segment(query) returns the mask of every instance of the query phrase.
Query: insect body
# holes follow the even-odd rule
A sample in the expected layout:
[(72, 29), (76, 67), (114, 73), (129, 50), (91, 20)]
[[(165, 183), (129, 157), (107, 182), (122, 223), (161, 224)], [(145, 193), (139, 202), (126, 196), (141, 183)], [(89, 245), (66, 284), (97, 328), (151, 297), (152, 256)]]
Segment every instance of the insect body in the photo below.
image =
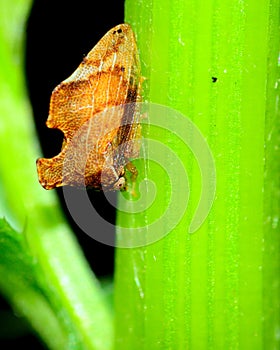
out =
[(74, 73), (55, 88), (51, 97), (47, 127), (60, 129), (64, 134), (64, 140), (61, 152), (51, 159), (41, 158), (37, 160), (37, 168), (39, 181), (44, 188), (49, 189), (65, 185), (93, 187), (98, 190), (106, 190), (125, 189), (127, 168), (135, 178), (137, 174), (136, 168), (129, 163), (130, 159), (138, 156), (141, 133), (137, 104), (140, 100), (140, 90), (141, 84), (140, 67), (137, 49), (133, 32), (129, 24), (121, 24), (108, 31), (105, 35), (87, 55)]

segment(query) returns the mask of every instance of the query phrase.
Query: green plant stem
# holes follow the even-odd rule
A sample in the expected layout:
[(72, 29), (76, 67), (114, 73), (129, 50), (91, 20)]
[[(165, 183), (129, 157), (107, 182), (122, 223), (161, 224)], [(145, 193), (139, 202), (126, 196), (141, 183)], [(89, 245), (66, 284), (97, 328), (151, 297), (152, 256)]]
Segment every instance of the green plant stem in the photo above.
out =
[[(11, 278), (11, 285), (5, 285), (5, 269), (0, 270), (2, 291), (18, 313), (27, 316), (30, 323), (51, 349), (110, 349), (112, 342), (112, 330), (111, 315), (107, 307), (98, 282), (93, 275), (81, 251), (60, 210), (55, 193), (43, 190), (38, 182), (35, 161), (41, 154), (37, 143), (31, 116), (31, 111), (27, 97), (23, 72), (23, 56), (25, 20), (30, 6), (30, 1), (13, 1), (0, 3), (1, 22), (0, 41), (0, 64), (1, 68), (0, 91), (1, 100), (0, 105), (1, 120), (0, 125), (0, 158), (1, 162), (0, 175), (0, 215), (5, 217), (17, 231), (23, 233), (27, 242), (28, 252), (34, 259), (35, 265), (36, 283), (39, 287), (36, 294), (32, 288), (19, 280), (18, 286), (15, 278)], [(59, 323), (61, 339), (56, 339), (59, 335), (57, 327)], [(10, 274), (16, 273), (11, 269)], [(44, 330), (44, 325), (49, 328)]]
[[(200, 229), (192, 235), (188, 234), (187, 226), (199, 200), (201, 181), (199, 172), (190, 158), (184, 156), (184, 150), (177, 146), (177, 150), (187, 169), (190, 183), (190, 199), (185, 217), (164, 239), (149, 246), (131, 249), (118, 249), (116, 260), (115, 302), (116, 306), (116, 349), (123, 349), (275, 349), (280, 347), (278, 331), (280, 324), (279, 299), (280, 293), (279, 274), (280, 270), (279, 261), (279, 115), (277, 102), (279, 97), (279, 72), (277, 67), (279, 43), (279, 0), (273, 0), (232, 2), (228, 0), (203, 1), (199, 0), (188, 2), (181, 0), (163, 2), (159, 0), (137, 2), (127, 0), (126, 5), (126, 22), (131, 24), (136, 33), (142, 64), (143, 74), (146, 78), (145, 99), (175, 108), (193, 120), (206, 138), (215, 159), (217, 178), (216, 197), (209, 216)], [(168, 201), (162, 194), (167, 197), (170, 189), (151, 164), (148, 175), (152, 173), (160, 199), (155, 210), (148, 210), (143, 214), (127, 215), (120, 212), (118, 218), (120, 225), (124, 223), (124, 216), (132, 226), (143, 225), (143, 215), (147, 223), (152, 222), (160, 217)], [(180, 194), (180, 179), (178, 185), (171, 190), (178, 192), (178, 205), (184, 206), (187, 198)], [(175, 136), (168, 139), (162, 137), (162, 143), (176, 144)], [(177, 210), (176, 206), (173, 211), (167, 219), (171, 221)], [(148, 169), (140, 166), (139, 173), (144, 172)], [(147, 226), (147, 236), (152, 234)], [(212, 77), (218, 78), (214, 83)]]

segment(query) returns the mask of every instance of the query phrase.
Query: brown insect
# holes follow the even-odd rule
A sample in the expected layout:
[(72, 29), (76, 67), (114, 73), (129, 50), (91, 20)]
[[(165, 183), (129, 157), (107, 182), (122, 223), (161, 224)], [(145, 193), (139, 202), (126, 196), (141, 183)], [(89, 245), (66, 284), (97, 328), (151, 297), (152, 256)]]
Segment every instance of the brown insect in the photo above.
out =
[(59, 186), (68, 185), (82, 187), (86, 186), (99, 190), (107, 190), (126, 189), (127, 171), (131, 173), (132, 181), (137, 177), (137, 170), (129, 160), (138, 156), (141, 133), (139, 118), (140, 114), (137, 102), (140, 102), (140, 90), (141, 84), (140, 67), (136, 43), (132, 29), (128, 24), (120, 24), (107, 32), (104, 36), (83, 60), (75, 72), (55, 88), (51, 96), (49, 114), (47, 121), (47, 127), (60, 129), (64, 134), (64, 139), (61, 152), (51, 159), (41, 158), (37, 160), (37, 169), (40, 184), (46, 189), (52, 189)]

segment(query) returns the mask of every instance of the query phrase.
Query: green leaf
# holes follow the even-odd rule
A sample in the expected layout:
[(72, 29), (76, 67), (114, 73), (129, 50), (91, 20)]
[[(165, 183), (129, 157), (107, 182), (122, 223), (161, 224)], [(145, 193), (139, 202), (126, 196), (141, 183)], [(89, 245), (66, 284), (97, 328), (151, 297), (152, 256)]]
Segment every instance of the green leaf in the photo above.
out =
[(3, 273), (1, 278), (3, 281), (6, 275), (9, 271), (15, 275), (15, 278), (20, 278), (25, 281), (30, 283), (34, 283), (34, 272), (35, 262), (30, 253), (23, 235), (17, 232), (9, 225), (5, 219), (0, 219), (0, 244), (1, 248), (0, 265)]
[[(0, 248), (1, 252), (0, 261), (0, 287), (2, 292), (12, 304), (18, 314), (27, 318), (32, 326), (41, 334), (42, 339), (45, 339), (51, 348), (58, 348), (67, 344), (67, 335), (61, 327), (54, 312), (51, 308), (41, 288), (37, 277), (38, 267), (36, 261), (31, 255), (23, 235), (12, 229), (5, 219), (0, 219)], [(53, 333), (53, 338), (49, 339), (48, 333)]]

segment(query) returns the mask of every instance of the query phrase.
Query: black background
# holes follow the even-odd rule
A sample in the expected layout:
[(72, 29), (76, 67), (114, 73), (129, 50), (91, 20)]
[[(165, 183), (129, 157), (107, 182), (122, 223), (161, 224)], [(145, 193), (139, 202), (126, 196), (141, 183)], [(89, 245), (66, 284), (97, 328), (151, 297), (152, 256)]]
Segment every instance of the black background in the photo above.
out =
[[(52, 90), (62, 81), (72, 74), (84, 57), (107, 31), (114, 26), (124, 22), (124, 0), (114, 0), (99, 2), (91, 0), (76, 1), (58, 0), (35, 0), (26, 27), (26, 53), (25, 57), (26, 77), (29, 95), (33, 110), (35, 123), (41, 145), (43, 157), (52, 157), (60, 152), (62, 141), (62, 133), (52, 129), (48, 129), (45, 124), (48, 114), (49, 102)], [(66, 216), (83, 250), (85, 255), (95, 274), (99, 277), (109, 276), (113, 274), (114, 249), (110, 247), (97, 242), (81, 231), (75, 224), (66, 210), (60, 190), (55, 190), (59, 197)], [(15, 338), (11, 337), (0, 341), (0, 348), (5, 349), (14, 346), (25, 346), (43, 350), (44, 347), (37, 338), (29, 334), (21, 335), (20, 330)], [(109, 222), (115, 222), (115, 210), (106, 201), (102, 193), (90, 191), (89, 196), (97, 211)], [(9, 310), (9, 306), (4, 300), (0, 300), (1, 312)], [(104, 234), (114, 234), (114, 232), (104, 232)], [(36, 170), (34, 159), (34, 172)], [(102, 231), (102, 226), (97, 229)]]

